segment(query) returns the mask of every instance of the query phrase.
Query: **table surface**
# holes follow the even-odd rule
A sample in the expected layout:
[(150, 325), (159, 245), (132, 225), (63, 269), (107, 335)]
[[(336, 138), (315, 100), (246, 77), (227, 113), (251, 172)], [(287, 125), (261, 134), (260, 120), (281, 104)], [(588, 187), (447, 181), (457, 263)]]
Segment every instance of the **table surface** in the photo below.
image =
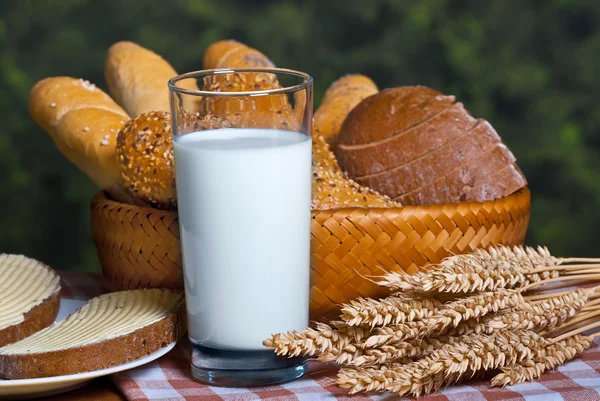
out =
[(94, 380), (83, 388), (67, 393), (61, 394), (54, 396), (40, 398), (39, 401), (119, 401), (125, 401), (125, 399), (110, 379), (111, 378), (104, 377)]

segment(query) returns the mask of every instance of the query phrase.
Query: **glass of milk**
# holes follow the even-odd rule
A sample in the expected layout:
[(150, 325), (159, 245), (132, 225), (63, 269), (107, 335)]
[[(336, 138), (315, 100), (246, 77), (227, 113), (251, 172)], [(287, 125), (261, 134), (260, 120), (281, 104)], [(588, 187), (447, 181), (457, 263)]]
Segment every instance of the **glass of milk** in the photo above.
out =
[(191, 366), (194, 379), (215, 385), (234, 386), (268, 385), (288, 381), (302, 376), (306, 369), (305, 358), (280, 358), (262, 344), (264, 340), (275, 333), (302, 329), (308, 325), (309, 313), (311, 166), (312, 78), (304, 72), (274, 69), (207, 70), (180, 75), (169, 81), (171, 104), (178, 208), (185, 283), (189, 337), (193, 346)]

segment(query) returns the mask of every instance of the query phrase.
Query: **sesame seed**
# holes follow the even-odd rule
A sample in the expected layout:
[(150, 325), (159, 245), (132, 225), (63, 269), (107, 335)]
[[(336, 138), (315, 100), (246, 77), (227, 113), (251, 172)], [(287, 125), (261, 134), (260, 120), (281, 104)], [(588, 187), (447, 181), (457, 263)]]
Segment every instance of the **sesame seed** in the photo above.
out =
[(89, 126), (88, 128), (87, 126), (83, 128), (83, 131), (88, 132), (89, 130)]
[(112, 128), (111, 127), (110, 132), (114, 132), (116, 131)]
[(104, 128), (100, 128), (100, 132), (104, 132), (105, 129)]
[(122, 120), (119, 121), (120, 124), (124, 124), (126, 122)]
[(104, 146), (108, 145), (110, 143), (105, 139), (104, 138), (101, 142), (101, 145)]
[(107, 133), (106, 135), (104, 135), (103, 139), (109, 139), (110, 137), (109, 133), (108, 135)]
[(50, 106), (51, 108), (55, 108), (56, 107), (56, 103), (54, 102), (52, 102), (51, 104), (50, 102)]

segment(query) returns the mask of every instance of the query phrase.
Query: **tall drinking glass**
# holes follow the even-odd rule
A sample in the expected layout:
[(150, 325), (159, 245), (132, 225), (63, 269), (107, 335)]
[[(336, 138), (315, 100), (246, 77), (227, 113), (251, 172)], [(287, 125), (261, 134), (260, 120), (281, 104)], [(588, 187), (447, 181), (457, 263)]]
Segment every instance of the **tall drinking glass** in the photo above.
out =
[(260, 69), (226, 70), (221, 69), (187, 73), (169, 80), (178, 207), (185, 282), (189, 337), (193, 345), (191, 366), (193, 375), (199, 381), (217, 385), (232, 386), (264, 385), (287, 381), (301, 376), (307, 367), (303, 358), (282, 359), (261, 344), (270, 334), (303, 328), (308, 324), (309, 288), (311, 169), (312, 78), (304, 73), (282, 69)]

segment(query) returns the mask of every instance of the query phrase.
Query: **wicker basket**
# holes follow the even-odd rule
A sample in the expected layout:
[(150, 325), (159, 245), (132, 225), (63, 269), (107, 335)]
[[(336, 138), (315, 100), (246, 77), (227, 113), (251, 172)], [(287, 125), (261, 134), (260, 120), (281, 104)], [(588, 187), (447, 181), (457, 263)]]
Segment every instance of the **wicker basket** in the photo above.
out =
[[(385, 209), (347, 209), (313, 212), (311, 230), (311, 317), (315, 319), (335, 310), (337, 304), (362, 296), (369, 297), (384, 295), (383, 289), (360, 276), (381, 274), (382, 268), (391, 271), (401, 269), (414, 272), (453, 253), (464, 253), (476, 248), (500, 243), (510, 245), (523, 243), (528, 226), (530, 211), (530, 191), (525, 189), (503, 199), (482, 203), (467, 203)], [(165, 287), (182, 288), (182, 274), (177, 213), (122, 204), (108, 199), (100, 192), (92, 201), (92, 227), (99, 258), (105, 275), (116, 289), (131, 289), (145, 287)]]

